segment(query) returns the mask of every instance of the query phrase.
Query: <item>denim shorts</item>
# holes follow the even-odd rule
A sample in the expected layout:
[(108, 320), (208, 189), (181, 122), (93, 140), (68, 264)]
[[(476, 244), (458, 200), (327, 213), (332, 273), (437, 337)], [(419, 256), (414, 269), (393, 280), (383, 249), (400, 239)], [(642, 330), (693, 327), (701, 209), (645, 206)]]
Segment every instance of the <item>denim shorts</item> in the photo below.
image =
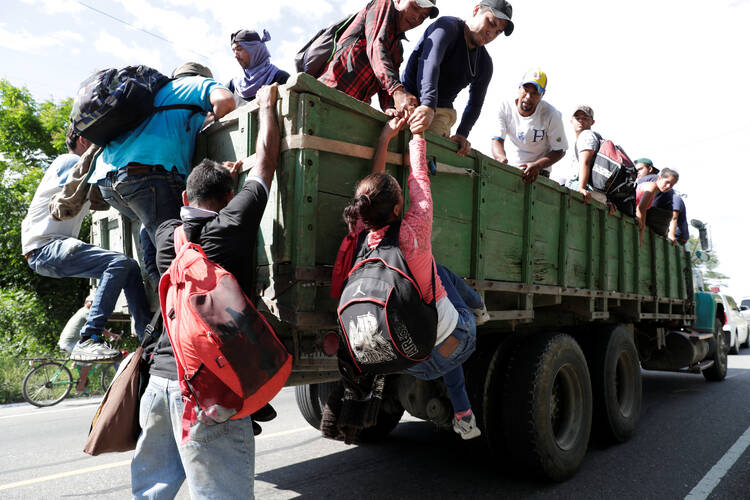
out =
[(434, 348), (429, 358), (407, 369), (407, 373), (423, 380), (431, 380), (439, 378), (452, 371), (463, 364), (470, 356), (476, 348), (476, 327), (475, 318), (472, 312), (468, 309), (458, 308), (459, 317), (456, 327), (451, 334), (460, 342), (453, 352), (447, 357), (442, 356), (438, 351), (442, 343)]

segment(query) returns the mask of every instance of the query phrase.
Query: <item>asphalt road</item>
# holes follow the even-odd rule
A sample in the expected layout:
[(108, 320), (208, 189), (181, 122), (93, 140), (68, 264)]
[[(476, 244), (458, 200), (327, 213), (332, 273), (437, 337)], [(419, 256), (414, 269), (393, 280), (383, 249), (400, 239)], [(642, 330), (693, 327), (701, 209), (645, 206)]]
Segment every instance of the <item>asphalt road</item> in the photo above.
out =
[[(256, 438), (256, 497), (260, 499), (317, 498), (346, 499), (397, 498), (624, 499), (683, 499), (693, 492), (692, 499), (750, 499), (750, 397), (750, 349), (739, 356), (730, 356), (730, 371), (725, 382), (709, 384), (700, 376), (650, 372), (644, 372), (644, 405), (637, 434), (627, 443), (607, 448), (592, 443), (579, 474), (563, 484), (539, 483), (504, 468), (488, 455), (480, 439), (466, 443), (451, 434), (436, 432), (432, 425), (406, 416), (386, 442), (367, 446), (351, 446), (324, 439), (305, 422), (297, 410), (292, 389), (284, 389), (273, 403), (280, 416), (274, 421), (263, 425), (264, 432)], [(119, 499), (129, 498), (129, 453), (90, 457), (81, 451), (98, 399), (67, 400), (52, 408), (38, 409), (25, 404), (0, 406), (0, 498), (70, 498)], [(177, 498), (189, 498), (185, 486)]]

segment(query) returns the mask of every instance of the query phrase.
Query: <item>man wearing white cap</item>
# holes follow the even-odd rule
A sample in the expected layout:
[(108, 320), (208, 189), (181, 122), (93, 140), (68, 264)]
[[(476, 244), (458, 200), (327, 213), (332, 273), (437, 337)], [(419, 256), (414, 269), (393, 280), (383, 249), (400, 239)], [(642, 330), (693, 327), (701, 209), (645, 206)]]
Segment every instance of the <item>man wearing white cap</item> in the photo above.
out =
[(549, 177), (551, 166), (563, 157), (568, 147), (560, 112), (547, 102), (542, 100), (547, 84), (547, 76), (542, 70), (536, 69), (527, 72), (520, 83), (518, 98), (513, 101), (507, 101), (502, 103), (499, 115), (500, 128), (492, 143), (492, 152), (495, 159), (523, 170), (523, 182), (534, 182), (539, 175)]
[(584, 201), (588, 202), (593, 198), (603, 203), (607, 203), (606, 194), (596, 191), (592, 191), (588, 189), (595, 158), (599, 149), (600, 137), (591, 128), (595, 121), (593, 109), (587, 105), (579, 105), (576, 109), (571, 120), (576, 136), (576, 141), (574, 149), (576, 161), (574, 162), (576, 169), (576, 174), (568, 184), (568, 188), (576, 190), (584, 196)]

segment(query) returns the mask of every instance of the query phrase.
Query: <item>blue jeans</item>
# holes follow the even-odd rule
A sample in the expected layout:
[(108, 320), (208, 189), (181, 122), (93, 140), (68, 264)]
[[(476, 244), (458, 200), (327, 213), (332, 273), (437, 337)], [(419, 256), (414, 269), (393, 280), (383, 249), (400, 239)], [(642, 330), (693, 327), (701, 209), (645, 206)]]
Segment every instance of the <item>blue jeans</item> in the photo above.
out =
[[(155, 233), (160, 224), (168, 220), (179, 218), (179, 214), (182, 203), (182, 192), (185, 188), (185, 180), (183, 176), (175, 171), (167, 172), (162, 169), (153, 167), (152, 171), (145, 173), (133, 174), (128, 172), (128, 166), (118, 170), (108, 172), (106, 176), (98, 181), (98, 185), (104, 200), (111, 206), (132, 220), (141, 222), (151, 238), (151, 242), (155, 242)], [(144, 257), (146, 270), (156, 269), (155, 256)]]
[(155, 261), (156, 255), (156, 250), (155, 245), (144, 225), (141, 225), (140, 236), (140, 242), (144, 260), (144, 269), (148, 278), (151, 282), (153, 289), (158, 291), (158, 286), (160, 275)]
[(131, 464), (132, 497), (153, 499), (174, 498), (186, 478), (192, 499), (252, 499), (254, 495), (254, 436), (251, 417), (228, 421), (224, 423), (209, 425), (198, 422), (191, 428), (189, 441), (181, 445), (183, 404), (178, 381), (152, 375), (141, 399), (139, 420), (142, 428)]
[(81, 337), (83, 341), (94, 335), (100, 334), (113, 310), (121, 291), (124, 291), (130, 312), (134, 318), (136, 331), (140, 338), (151, 317), (139, 267), (136, 261), (119, 252), (107, 250), (97, 246), (88, 244), (72, 237), (55, 240), (32, 252), (28, 261), (32, 270), (41, 275), (55, 278), (74, 277), (100, 279), (87, 320), (81, 331)]
[(437, 271), (443, 284), (449, 299), (458, 312), (458, 321), (452, 334), (459, 342), (454, 351), (447, 357), (442, 356), (438, 350), (442, 343), (434, 348), (429, 358), (407, 369), (407, 373), (424, 380), (430, 380), (442, 377), (444, 382), (455, 413), (463, 412), (471, 408), (465, 385), (465, 380), (462, 365), (476, 349), (476, 320), (470, 308), (478, 308), (482, 306), (481, 296), (469, 286), (457, 275), (443, 266), (437, 265)]

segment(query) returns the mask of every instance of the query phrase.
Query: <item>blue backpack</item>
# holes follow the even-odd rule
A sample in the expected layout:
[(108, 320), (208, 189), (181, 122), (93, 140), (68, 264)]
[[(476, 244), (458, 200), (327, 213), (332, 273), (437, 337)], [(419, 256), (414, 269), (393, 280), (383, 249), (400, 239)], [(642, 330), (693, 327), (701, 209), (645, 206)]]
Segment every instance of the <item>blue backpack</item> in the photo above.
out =
[(91, 76), (82, 83), (72, 107), (70, 117), (74, 130), (80, 135), (95, 144), (102, 146), (123, 133), (135, 128), (155, 112), (172, 109), (187, 109), (199, 114), (205, 112), (201, 107), (193, 105), (174, 105), (155, 107), (153, 103), (155, 94), (172, 80), (158, 71), (147, 66), (129, 66), (119, 70), (111, 68), (100, 71)]

